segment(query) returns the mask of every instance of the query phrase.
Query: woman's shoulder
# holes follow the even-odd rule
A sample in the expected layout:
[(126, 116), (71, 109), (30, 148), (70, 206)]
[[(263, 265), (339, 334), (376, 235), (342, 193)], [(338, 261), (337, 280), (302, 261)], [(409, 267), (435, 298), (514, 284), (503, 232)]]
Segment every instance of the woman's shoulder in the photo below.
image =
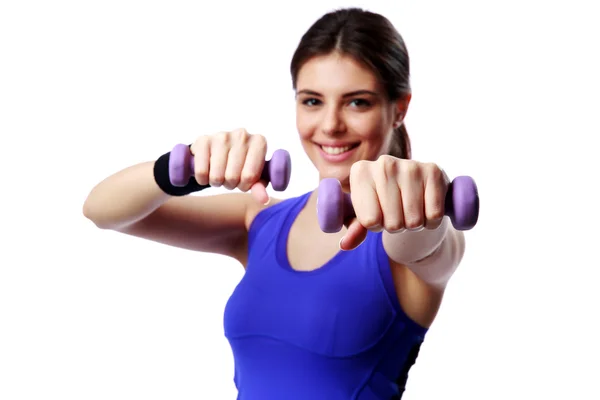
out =
[(247, 206), (246, 219), (246, 227), (248, 231), (258, 215), (268, 210), (273, 211), (288, 207), (293, 207), (296, 205), (301, 205), (305, 202), (312, 192), (313, 191), (308, 192), (286, 198), (272, 197), (271, 196), (267, 204), (260, 204), (249, 194), (250, 200)]
[(251, 198), (247, 208), (246, 219), (246, 229), (249, 230), (252, 223), (257, 216), (257, 215), (266, 210), (283, 202), (285, 199), (270, 197), (269, 203), (265, 204), (260, 204), (255, 200)]

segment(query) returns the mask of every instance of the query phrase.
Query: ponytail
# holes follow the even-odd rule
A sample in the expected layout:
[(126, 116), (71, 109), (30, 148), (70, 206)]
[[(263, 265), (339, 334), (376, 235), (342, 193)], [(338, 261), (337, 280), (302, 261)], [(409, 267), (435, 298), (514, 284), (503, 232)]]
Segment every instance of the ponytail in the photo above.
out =
[(388, 154), (395, 157), (403, 159), (411, 159), (411, 148), (410, 139), (406, 128), (403, 122), (398, 128), (394, 128), (393, 136), (390, 145), (390, 150)]

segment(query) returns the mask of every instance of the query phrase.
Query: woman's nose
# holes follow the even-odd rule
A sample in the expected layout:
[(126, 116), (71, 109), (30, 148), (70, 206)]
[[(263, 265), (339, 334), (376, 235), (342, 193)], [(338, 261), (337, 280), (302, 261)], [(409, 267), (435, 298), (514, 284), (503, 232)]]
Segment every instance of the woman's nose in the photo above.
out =
[(330, 136), (342, 133), (344, 132), (346, 128), (341, 111), (334, 107), (330, 107), (324, 111), (323, 118), (321, 122), (321, 129), (323, 133)]

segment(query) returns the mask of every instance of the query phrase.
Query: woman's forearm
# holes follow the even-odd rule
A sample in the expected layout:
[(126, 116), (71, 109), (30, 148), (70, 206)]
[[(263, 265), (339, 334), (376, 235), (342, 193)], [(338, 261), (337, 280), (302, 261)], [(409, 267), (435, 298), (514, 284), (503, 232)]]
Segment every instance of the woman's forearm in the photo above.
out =
[(146, 162), (126, 168), (106, 178), (92, 189), (83, 206), (83, 214), (100, 228), (107, 229), (117, 229), (131, 224), (145, 217), (154, 211), (171, 197), (163, 192), (155, 182), (153, 172), (154, 162)]
[(464, 253), (465, 244), (463, 233), (454, 229), (451, 225), (448, 217), (445, 217), (440, 226), (434, 230), (423, 229), (417, 232), (406, 231), (398, 233), (383, 232), (383, 244), (389, 258), (395, 262), (406, 266), (426, 282), (436, 285), (442, 285), (446, 283), (460, 262)]

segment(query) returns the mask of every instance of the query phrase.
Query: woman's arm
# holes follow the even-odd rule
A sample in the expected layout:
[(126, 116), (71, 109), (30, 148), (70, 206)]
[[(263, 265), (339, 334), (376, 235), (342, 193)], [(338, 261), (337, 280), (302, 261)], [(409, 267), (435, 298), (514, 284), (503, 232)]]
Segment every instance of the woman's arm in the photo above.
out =
[(154, 162), (146, 162), (129, 167), (110, 176), (94, 187), (88, 196), (83, 206), (83, 214), (100, 228), (112, 230), (177, 247), (200, 251), (217, 253), (233, 257), (239, 260), (243, 256), (247, 234), (246, 225), (246, 216), (248, 205), (254, 199), (247, 193), (230, 193), (212, 196), (171, 196), (164, 193), (155, 182), (153, 171)]
[(448, 282), (461, 261), (465, 250), (465, 241), (463, 232), (454, 229), (451, 225), (448, 217), (444, 217), (443, 221), (437, 229), (433, 230), (424, 229), (417, 232), (407, 231), (396, 233), (383, 232), (383, 244), (389, 258), (394, 262), (405, 266), (427, 284), (440, 288), (444, 288)]

